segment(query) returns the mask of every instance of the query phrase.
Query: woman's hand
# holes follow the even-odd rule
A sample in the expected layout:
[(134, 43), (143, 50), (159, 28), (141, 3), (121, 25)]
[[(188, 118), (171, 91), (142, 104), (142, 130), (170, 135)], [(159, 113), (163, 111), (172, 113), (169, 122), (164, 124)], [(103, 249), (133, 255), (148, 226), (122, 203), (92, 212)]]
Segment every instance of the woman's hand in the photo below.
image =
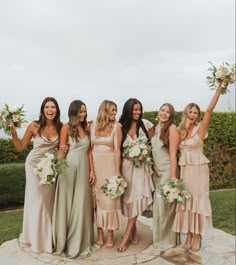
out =
[(62, 143), (59, 147), (59, 150), (64, 151), (62, 152), (67, 153), (69, 149), (69, 144), (62, 145)]
[(90, 171), (89, 182), (90, 185), (94, 184), (96, 178), (94, 172)]

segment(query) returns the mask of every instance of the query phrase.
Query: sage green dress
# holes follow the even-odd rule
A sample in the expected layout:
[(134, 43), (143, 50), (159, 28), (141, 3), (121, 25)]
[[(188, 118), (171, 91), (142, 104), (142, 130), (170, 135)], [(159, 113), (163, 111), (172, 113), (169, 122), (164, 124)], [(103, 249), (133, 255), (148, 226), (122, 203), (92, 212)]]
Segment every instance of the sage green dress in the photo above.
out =
[(154, 248), (166, 249), (174, 247), (180, 243), (180, 234), (172, 231), (173, 222), (175, 217), (176, 206), (176, 202), (170, 203), (163, 200), (159, 192), (158, 187), (161, 184), (165, 184), (170, 178), (170, 161), (169, 152), (168, 148), (164, 146), (162, 141), (160, 139), (160, 127), (157, 127), (154, 135), (151, 140), (152, 147), (152, 151), (154, 166), (154, 170), (153, 179), (155, 187), (153, 207), (153, 244)]
[(92, 201), (92, 189), (89, 183), (89, 164), (87, 151), (90, 143), (88, 138), (86, 135), (83, 139), (78, 138), (78, 142), (74, 141), (69, 136), (69, 149), (66, 158), (68, 165), (65, 173), (59, 176), (56, 189), (53, 217), (53, 241), (56, 254), (60, 254), (65, 253), (66, 257), (74, 258), (79, 256), (84, 257), (89, 256), (94, 246), (93, 208)]

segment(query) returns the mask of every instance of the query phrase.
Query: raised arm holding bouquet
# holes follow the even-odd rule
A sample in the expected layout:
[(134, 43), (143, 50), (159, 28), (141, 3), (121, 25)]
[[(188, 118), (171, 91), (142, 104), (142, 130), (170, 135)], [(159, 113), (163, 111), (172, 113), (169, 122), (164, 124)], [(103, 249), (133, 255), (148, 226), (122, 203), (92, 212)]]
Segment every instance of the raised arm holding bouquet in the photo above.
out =
[(212, 222), (212, 213), (209, 195), (209, 170), (208, 166), (209, 160), (203, 155), (203, 142), (207, 135), (207, 129), (211, 119), (211, 115), (215, 107), (222, 92), (222, 83), (220, 82), (211, 101), (205, 112), (203, 119), (201, 122), (200, 109), (197, 104), (193, 103), (188, 104), (183, 111), (181, 121), (179, 127), (180, 139), (180, 143), (179, 147), (181, 154), (179, 161), (180, 169), (180, 178), (182, 179), (185, 186), (189, 191), (191, 195), (191, 199), (185, 201), (183, 204), (179, 203), (177, 205), (176, 214), (173, 229), (176, 232), (180, 232), (187, 233), (187, 237), (183, 247), (186, 250), (198, 251), (201, 246), (201, 238), (207, 231), (213, 227)]

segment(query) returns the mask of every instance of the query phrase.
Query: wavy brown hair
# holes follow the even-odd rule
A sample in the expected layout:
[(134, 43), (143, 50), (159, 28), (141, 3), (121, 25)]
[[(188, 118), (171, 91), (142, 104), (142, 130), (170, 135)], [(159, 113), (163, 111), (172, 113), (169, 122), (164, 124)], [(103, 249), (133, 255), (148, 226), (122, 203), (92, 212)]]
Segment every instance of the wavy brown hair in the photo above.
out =
[(161, 127), (161, 131), (160, 138), (165, 146), (169, 147), (169, 128), (171, 125), (171, 124), (175, 123), (175, 110), (172, 104), (168, 103), (165, 103), (160, 107), (159, 112), (163, 106), (167, 106), (169, 108), (170, 116), (168, 121), (162, 124), (164, 125)]
[[(78, 115), (80, 111), (82, 106), (84, 106), (86, 107), (85, 103), (80, 100), (75, 100), (73, 101), (72, 101), (69, 107), (68, 113), (69, 121), (68, 123), (69, 125), (70, 134), (73, 140), (78, 141)], [(87, 135), (87, 116), (86, 114), (84, 121), (80, 123), (81, 126)]]

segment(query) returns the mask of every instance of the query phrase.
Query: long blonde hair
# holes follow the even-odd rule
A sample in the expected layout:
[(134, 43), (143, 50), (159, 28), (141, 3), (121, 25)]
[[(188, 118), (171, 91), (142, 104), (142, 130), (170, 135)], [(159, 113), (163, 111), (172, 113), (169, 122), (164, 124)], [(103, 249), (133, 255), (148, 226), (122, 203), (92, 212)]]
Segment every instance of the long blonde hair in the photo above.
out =
[(201, 119), (201, 113), (200, 108), (197, 104), (193, 103), (189, 103), (184, 109), (182, 113), (182, 116), (181, 121), (178, 128), (180, 136), (180, 140), (182, 141), (185, 140), (188, 134), (189, 126), (190, 128), (190, 123), (188, 117), (190, 110), (194, 107), (196, 107), (198, 111), (198, 116), (197, 123), (199, 123)]
[(107, 100), (102, 101), (102, 102), (99, 107), (98, 114), (96, 120), (96, 133), (97, 135), (101, 135), (103, 131), (107, 128), (108, 128), (112, 129), (115, 122), (110, 120), (110, 113), (112, 106), (115, 106), (117, 109), (117, 105), (113, 101)]

